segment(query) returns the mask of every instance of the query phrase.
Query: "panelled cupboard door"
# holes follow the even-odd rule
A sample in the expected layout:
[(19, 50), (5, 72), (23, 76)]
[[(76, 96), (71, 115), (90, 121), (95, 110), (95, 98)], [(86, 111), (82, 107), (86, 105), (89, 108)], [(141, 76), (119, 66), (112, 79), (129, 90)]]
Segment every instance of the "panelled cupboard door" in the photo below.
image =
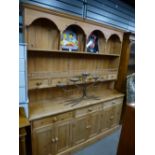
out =
[(111, 109), (106, 109), (105, 107), (105, 109), (101, 111), (100, 116), (100, 128), (101, 132), (103, 132), (108, 129), (109, 120), (108, 119), (109, 116), (108, 113), (110, 110)]
[(88, 136), (88, 132), (86, 128), (88, 124), (88, 117), (86, 116), (78, 118), (72, 123), (72, 145), (76, 145), (80, 143), (85, 141), (86, 140)]
[(56, 128), (55, 132), (56, 148), (56, 149), (58, 153), (63, 151), (70, 147), (71, 142), (70, 135), (71, 134), (70, 127), (70, 122), (68, 121), (64, 122), (62, 122), (57, 124), (55, 130)]
[(104, 107), (105, 108), (101, 111), (100, 124), (101, 131), (104, 131), (119, 124), (121, 114), (122, 104), (123, 103), (118, 103), (116, 104)]
[(53, 124), (52, 126), (44, 127), (35, 129), (32, 134), (33, 139), (32, 143), (33, 149), (33, 155), (54, 155), (56, 150), (55, 149), (54, 129)]
[(87, 131), (88, 129), (89, 134), (89, 138), (90, 138), (98, 134), (99, 130), (99, 113), (97, 112), (98, 113), (93, 113), (88, 116), (88, 123), (86, 127)]
[(122, 108), (122, 103), (117, 103), (119, 104), (114, 105), (114, 111), (115, 109), (114, 118), (114, 124), (118, 125), (120, 121), (121, 114)]
[(104, 120), (102, 120), (103, 125), (104, 123), (103, 127), (105, 130), (108, 129), (112, 127), (114, 123), (114, 110), (113, 106), (106, 106), (108, 107), (104, 107), (103, 114), (104, 112), (104, 118), (105, 116)]

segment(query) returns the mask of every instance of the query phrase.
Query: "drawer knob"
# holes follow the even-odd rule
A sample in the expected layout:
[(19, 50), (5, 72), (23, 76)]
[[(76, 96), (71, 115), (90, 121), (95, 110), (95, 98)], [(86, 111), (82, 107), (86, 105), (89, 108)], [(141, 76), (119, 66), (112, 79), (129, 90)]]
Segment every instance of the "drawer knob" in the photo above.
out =
[(53, 122), (56, 122), (57, 120), (57, 118), (55, 116), (53, 119)]
[(58, 138), (57, 136), (55, 139), (55, 140), (57, 143), (59, 139)]
[(91, 112), (92, 110), (92, 108), (88, 108), (88, 112)]
[(43, 83), (40, 82), (37, 82), (36, 85), (39, 86)]
[(51, 143), (55, 143), (55, 139), (53, 137), (51, 141), (53, 142)]
[(91, 125), (87, 125), (89, 126), (86, 126), (86, 130), (87, 129), (91, 128)]

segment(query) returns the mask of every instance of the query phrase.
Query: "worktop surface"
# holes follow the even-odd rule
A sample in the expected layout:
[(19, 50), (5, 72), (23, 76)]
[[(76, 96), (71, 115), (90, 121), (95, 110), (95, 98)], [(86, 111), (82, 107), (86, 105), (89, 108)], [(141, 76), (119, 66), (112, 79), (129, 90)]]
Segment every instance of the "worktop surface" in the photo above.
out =
[(115, 90), (107, 90), (105, 94), (105, 91), (104, 94), (99, 94), (95, 96), (99, 97), (99, 100), (92, 99), (90, 100), (83, 100), (78, 104), (74, 106), (71, 105), (73, 104), (66, 104), (70, 102), (67, 102), (67, 101), (72, 99), (76, 101), (78, 98), (77, 96), (72, 98), (63, 98), (51, 99), (38, 101), (32, 102), (30, 104), (30, 115), (29, 119), (30, 121), (41, 118), (58, 114), (70, 111), (81, 108), (88, 106), (93, 105), (110, 100), (117, 98), (122, 97), (125, 95)]

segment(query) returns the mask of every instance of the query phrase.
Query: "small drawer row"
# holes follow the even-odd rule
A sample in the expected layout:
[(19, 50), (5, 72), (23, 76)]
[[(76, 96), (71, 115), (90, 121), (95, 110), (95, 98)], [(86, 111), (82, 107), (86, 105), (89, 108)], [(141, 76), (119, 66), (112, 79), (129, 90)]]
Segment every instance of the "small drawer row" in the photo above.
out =
[(86, 115), (90, 113), (92, 113), (102, 110), (104, 110), (104, 108), (113, 106), (114, 105), (120, 104), (123, 103), (123, 97), (115, 99), (108, 101), (106, 101), (102, 103), (96, 104), (98, 105), (93, 105), (88, 107), (75, 110), (75, 117), (80, 117)]
[[(67, 78), (47, 78), (45, 79), (29, 79), (28, 84), (28, 88), (29, 90), (34, 89), (40, 89), (44, 88), (55, 87), (62, 84), (63, 85), (71, 85), (74, 83), (72, 82)], [(101, 81), (112, 80), (116, 80), (117, 78), (117, 74), (116, 74), (112, 73), (114, 74), (102, 75), (99, 79), (99, 81), (103, 82)], [(94, 82), (94, 79), (91, 77), (87, 79), (87, 82)], [(75, 82), (78, 84), (82, 83), (82, 81), (77, 81), (79, 82)]]

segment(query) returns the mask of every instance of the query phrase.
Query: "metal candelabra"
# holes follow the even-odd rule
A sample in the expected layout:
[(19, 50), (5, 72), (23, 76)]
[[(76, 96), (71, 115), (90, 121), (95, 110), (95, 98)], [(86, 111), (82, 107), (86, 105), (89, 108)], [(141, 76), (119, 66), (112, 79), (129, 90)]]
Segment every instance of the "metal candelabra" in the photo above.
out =
[[(68, 103), (66, 105), (72, 104), (70, 105), (73, 106), (74, 106), (80, 103), (81, 101), (86, 100), (100, 100), (99, 97), (95, 96), (88, 96), (87, 93), (87, 88), (93, 86), (95, 86), (97, 84), (99, 77), (96, 75), (93, 76), (94, 82), (92, 84), (88, 84), (87, 81), (87, 77), (91, 74), (89, 73), (85, 72), (81, 74), (82, 75), (78, 77), (74, 77), (69, 80), (74, 83), (72, 84), (75, 85), (77, 88), (82, 89), (82, 96), (76, 99), (67, 100)], [(65, 91), (71, 91), (66, 89), (65, 88), (65, 84), (60, 83), (57, 85), (60, 89), (61, 88)], [(77, 82), (79, 82), (81, 78), (82, 82), (82, 85), (78, 85)]]

